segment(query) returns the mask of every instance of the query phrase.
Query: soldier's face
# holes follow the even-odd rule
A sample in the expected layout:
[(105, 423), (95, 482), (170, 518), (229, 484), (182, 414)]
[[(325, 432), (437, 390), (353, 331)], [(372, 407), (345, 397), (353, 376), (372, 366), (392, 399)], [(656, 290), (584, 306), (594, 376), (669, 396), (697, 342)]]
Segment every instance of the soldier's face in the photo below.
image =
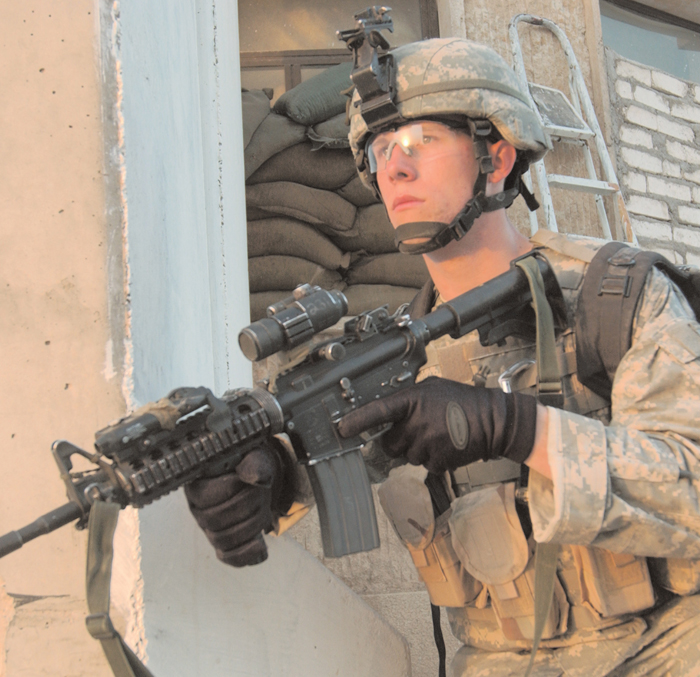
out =
[(376, 174), (377, 182), (390, 219), (394, 227), (410, 222), (431, 221), (450, 223), (472, 196), (472, 191), (478, 172), (471, 139), (467, 134), (434, 121), (424, 121), (406, 125), (396, 130), (378, 135), (368, 143), (368, 156), (371, 168)]

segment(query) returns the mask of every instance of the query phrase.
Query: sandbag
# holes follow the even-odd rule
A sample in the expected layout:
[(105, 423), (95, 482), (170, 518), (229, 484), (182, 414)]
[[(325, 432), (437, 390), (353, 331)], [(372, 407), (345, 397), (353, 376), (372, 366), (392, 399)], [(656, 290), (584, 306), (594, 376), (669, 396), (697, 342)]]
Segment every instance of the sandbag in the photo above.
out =
[(250, 292), (261, 292), (282, 289), (292, 290), (300, 284), (309, 283), (328, 289), (341, 288), (345, 286), (339, 272), (327, 269), (313, 262), (299, 257), (275, 255), (251, 258), (248, 261)]
[(397, 252), (375, 256), (365, 256), (357, 258), (353, 263), (346, 277), (348, 284), (386, 284), (407, 287), (421, 288), (429, 278), (428, 270), (422, 256), (414, 256)]
[(254, 133), (262, 122), (271, 113), (270, 100), (266, 94), (261, 90), (242, 91), (242, 113), (244, 148), (248, 146)]
[(346, 114), (344, 112), (327, 120), (307, 129), (307, 136), (312, 143), (314, 150), (322, 148), (331, 148), (335, 149), (350, 148), (349, 136), (350, 128), (349, 124), (346, 124)]
[(286, 255), (304, 258), (331, 270), (342, 268), (347, 268), (350, 262), (350, 252), (344, 253), (324, 235), (311, 226), (291, 218), (277, 217), (248, 222), (247, 227), (248, 257), (254, 257), (276, 255)]
[(246, 218), (249, 223), (254, 221), (263, 220), (270, 218), (271, 216), (270, 212), (260, 208), (247, 204), (246, 207)]
[(291, 146), (304, 141), (306, 134), (306, 129), (283, 116), (271, 113), (265, 117), (252, 135), (251, 139), (244, 151), (245, 171), (246, 180), (267, 160), (274, 155)]
[(318, 189), (291, 182), (271, 182), (246, 187), (246, 203), (248, 207), (254, 207), (264, 211), (270, 216), (277, 215), (286, 216), (303, 221), (312, 225), (322, 232), (331, 235), (342, 233), (354, 235), (353, 227), (357, 210), (354, 206), (333, 192)]
[(265, 182), (291, 181), (316, 188), (328, 190), (335, 190), (347, 184), (357, 174), (352, 154), (349, 150), (335, 150), (324, 148), (317, 150), (313, 150), (311, 142), (307, 141), (290, 147), (276, 154), (267, 160), (247, 181), (248, 185), (253, 185)]
[(359, 284), (347, 286), (343, 291), (348, 301), (348, 315), (357, 315), (363, 312), (372, 310), (388, 303), (390, 313), (394, 312), (399, 306), (412, 300), (419, 290), (415, 288), (386, 285)]
[(384, 205), (378, 202), (378, 204), (357, 208), (356, 217), (352, 230), (343, 232), (332, 233), (331, 238), (340, 249), (353, 252), (364, 251), (370, 254), (380, 254), (398, 251), (394, 240), (395, 232), (389, 220)]
[(353, 204), (359, 207), (372, 205), (380, 202), (371, 190), (362, 183), (358, 175), (354, 177), (349, 183), (336, 191), (339, 195)]
[(294, 121), (307, 126), (321, 122), (345, 111), (347, 97), (341, 93), (352, 85), (350, 78), (353, 63), (347, 62), (329, 68), (281, 95), (275, 104), (274, 111), (279, 114), (286, 115)]

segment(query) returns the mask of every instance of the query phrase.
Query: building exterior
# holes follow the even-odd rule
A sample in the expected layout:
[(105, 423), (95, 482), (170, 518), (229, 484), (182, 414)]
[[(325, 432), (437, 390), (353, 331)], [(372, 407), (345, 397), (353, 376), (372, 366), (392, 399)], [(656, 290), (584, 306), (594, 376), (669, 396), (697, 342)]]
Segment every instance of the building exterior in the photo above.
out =
[[(15, 529), (66, 501), (50, 452), (51, 441), (62, 437), (89, 449), (94, 432), (127, 411), (182, 385), (207, 385), (216, 392), (253, 382), (250, 366), (237, 351), (236, 333), (249, 319), (237, 7), (221, 0), (37, 0), (22, 3), (0, 0), (4, 38), (0, 65), (3, 175), (0, 226), (3, 374), (0, 533)], [(419, 677), (437, 672), (427, 596), (386, 521), (380, 522), (381, 550), (324, 562), (313, 517), (295, 527), (291, 537), (270, 540), (271, 560), (256, 569), (237, 571), (220, 564), (190, 517), (181, 492), (139, 512), (123, 511), (116, 539), (117, 556), (112, 590), (115, 622), (156, 675), (324, 675), (409, 674)], [(464, 36), (489, 43), (508, 58), (507, 26), (511, 16), (524, 11), (555, 20), (572, 41), (613, 155), (639, 243), (681, 262), (700, 264), (700, 84), (605, 49), (598, 0), (441, 0), (418, 3), (423, 35)], [(84, 568), (85, 534), (66, 527), (0, 560), (0, 677), (111, 675), (100, 647), (85, 631)], [(566, 90), (566, 71), (554, 41), (530, 27), (521, 33), (529, 78)], [(593, 201), (553, 195), (562, 231), (599, 235)], [(643, 4), (697, 26), (700, 18), (680, 0), (644, 0)], [(552, 168), (576, 172), (579, 161), (568, 150), (556, 151)], [(304, 79), (303, 69), (291, 62), (279, 67), (292, 78)], [(528, 230), (526, 211), (518, 206), (513, 218)]]

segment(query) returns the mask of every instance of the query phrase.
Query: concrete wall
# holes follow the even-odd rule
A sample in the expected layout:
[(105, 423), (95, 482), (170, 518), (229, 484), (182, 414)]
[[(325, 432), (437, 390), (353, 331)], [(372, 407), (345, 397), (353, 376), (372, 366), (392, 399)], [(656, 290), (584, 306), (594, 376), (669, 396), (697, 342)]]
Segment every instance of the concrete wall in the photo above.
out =
[[(0, 12), (4, 33), (0, 80), (3, 86), (2, 112), (2, 324), (3, 374), (0, 533), (20, 527), (66, 500), (48, 447), (55, 437), (66, 437), (88, 449), (97, 430), (135, 404), (159, 397), (176, 384), (205, 384), (217, 391), (250, 383), (250, 368), (237, 351), (236, 334), (248, 317), (236, 5), (230, 2), (44, 1), (17, 3), (1, 0)], [(242, 572), (219, 563), (178, 493), (140, 512), (123, 511), (118, 529), (113, 587), (114, 621), (157, 675), (409, 675), (407, 646), (395, 630), (311, 556), (288, 538), (273, 540), (267, 564)], [(85, 537), (68, 526), (0, 561), (0, 674), (6, 676), (102, 677), (111, 674), (100, 647), (86, 632), (84, 595)]]
[[(0, 353), (2, 357), (2, 387), (0, 397), (0, 532), (16, 529), (65, 502), (65, 491), (49, 449), (55, 438), (66, 438), (89, 449), (94, 431), (124, 412), (119, 366), (113, 359), (115, 336), (109, 322), (107, 258), (122, 245), (106, 227), (99, 86), (96, 52), (97, 19), (94, 0), (1, 0), (0, 119), (0, 205)], [(67, 526), (0, 560), (0, 675), (11, 677), (50, 675), (87, 675), (105, 677), (110, 673), (98, 644), (85, 632), (84, 571), (85, 534)]]
[(683, 81), (648, 66), (627, 60), (607, 49), (607, 63), (610, 81), (618, 173), (634, 229), (642, 245), (660, 252), (676, 263), (700, 264), (700, 85)]

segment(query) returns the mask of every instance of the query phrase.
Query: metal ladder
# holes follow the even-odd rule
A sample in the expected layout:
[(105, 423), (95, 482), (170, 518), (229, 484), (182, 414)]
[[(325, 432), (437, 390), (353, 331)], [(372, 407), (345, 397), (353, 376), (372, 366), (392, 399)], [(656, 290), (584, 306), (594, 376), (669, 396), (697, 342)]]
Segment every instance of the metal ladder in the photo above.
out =
[[(548, 174), (543, 159), (531, 165), (536, 174), (547, 228), (557, 233), (558, 229), (550, 192), (551, 187), (594, 194), (601, 228), (605, 239), (613, 240), (603, 196), (612, 195), (620, 218), (622, 232), (619, 236), (632, 243), (637, 243), (610, 156), (576, 57), (566, 34), (553, 21), (526, 14), (518, 14), (509, 23), (509, 35), (515, 71), (528, 93), (533, 107), (552, 140), (580, 146), (583, 152), (588, 178), (554, 174)], [(560, 90), (528, 82), (519, 38), (518, 25), (523, 22), (547, 29), (557, 37), (566, 56), (569, 69), (569, 91), (571, 102)], [(604, 179), (598, 179), (590, 147), (591, 142), (595, 144)], [(533, 235), (539, 228), (536, 212), (530, 212), (530, 224)], [(523, 177), (531, 185), (529, 173)]]

